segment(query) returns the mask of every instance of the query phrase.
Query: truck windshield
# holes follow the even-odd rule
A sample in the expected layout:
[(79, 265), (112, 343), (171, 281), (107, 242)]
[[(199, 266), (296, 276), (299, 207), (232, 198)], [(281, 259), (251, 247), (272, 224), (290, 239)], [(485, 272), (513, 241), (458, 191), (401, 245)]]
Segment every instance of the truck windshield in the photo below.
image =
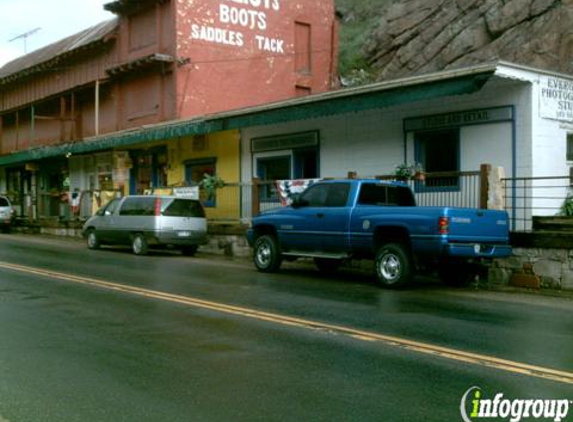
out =
[(358, 204), (363, 205), (392, 206), (415, 206), (415, 201), (412, 193), (410, 189), (406, 187), (388, 185), (372, 183), (364, 183), (361, 187), (360, 194), (358, 200)]

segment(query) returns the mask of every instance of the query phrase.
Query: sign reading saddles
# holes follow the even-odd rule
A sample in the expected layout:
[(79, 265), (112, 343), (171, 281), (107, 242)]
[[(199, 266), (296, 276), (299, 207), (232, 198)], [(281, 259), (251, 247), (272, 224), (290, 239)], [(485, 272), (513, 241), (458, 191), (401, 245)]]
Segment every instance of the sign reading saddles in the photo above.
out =
[(220, 0), (213, 3), (217, 10), (209, 12), (200, 23), (192, 23), (191, 28), (191, 39), (239, 48), (253, 46), (257, 50), (278, 54), (285, 54), (285, 40), (279, 37), (272, 37), (267, 34), (270, 28), (273, 14), (278, 15), (281, 10), (281, 0)]

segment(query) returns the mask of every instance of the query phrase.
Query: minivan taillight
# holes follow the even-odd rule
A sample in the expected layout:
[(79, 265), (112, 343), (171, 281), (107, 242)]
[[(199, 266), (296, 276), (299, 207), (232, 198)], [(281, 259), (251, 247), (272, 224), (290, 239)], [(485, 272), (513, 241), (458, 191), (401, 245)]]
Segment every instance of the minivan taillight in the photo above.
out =
[(449, 232), (449, 218), (447, 217), (440, 217), (438, 221), (438, 228), (439, 234), (444, 235), (448, 234)]
[(157, 216), (161, 216), (161, 198), (156, 198), (155, 201), (155, 211), (154, 215)]

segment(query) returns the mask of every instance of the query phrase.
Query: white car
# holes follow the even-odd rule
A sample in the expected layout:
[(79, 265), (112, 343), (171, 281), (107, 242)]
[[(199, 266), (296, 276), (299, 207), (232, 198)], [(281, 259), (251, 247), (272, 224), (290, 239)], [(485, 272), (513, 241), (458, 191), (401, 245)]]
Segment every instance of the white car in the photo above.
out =
[(14, 215), (14, 210), (9, 199), (5, 196), (0, 196), (0, 228), (5, 232), (9, 231), (13, 221)]

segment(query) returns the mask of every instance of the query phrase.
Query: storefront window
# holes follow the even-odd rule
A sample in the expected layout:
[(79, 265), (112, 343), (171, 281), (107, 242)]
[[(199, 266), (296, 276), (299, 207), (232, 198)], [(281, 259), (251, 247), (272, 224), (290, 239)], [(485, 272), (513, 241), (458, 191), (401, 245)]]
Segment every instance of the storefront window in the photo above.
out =
[[(416, 161), (422, 164), (423, 169), (427, 173), (450, 173), (459, 171), (459, 158), (460, 154), (459, 137), (459, 129), (448, 130), (419, 132), (415, 134), (415, 139)], [(459, 177), (454, 175), (445, 175), (447, 176), (430, 177), (426, 178), (425, 188), (454, 189), (459, 189)]]
[(283, 156), (259, 158), (257, 161), (257, 177), (264, 182), (261, 187), (261, 198), (266, 200), (278, 198), (275, 185), (267, 182), (279, 180), (287, 180), (291, 179), (291, 155)]
[(142, 194), (153, 188), (159, 188), (167, 186), (167, 153), (165, 148), (157, 148), (159, 149), (135, 151), (131, 152), (131, 159), (133, 166), (131, 173), (131, 194)]

